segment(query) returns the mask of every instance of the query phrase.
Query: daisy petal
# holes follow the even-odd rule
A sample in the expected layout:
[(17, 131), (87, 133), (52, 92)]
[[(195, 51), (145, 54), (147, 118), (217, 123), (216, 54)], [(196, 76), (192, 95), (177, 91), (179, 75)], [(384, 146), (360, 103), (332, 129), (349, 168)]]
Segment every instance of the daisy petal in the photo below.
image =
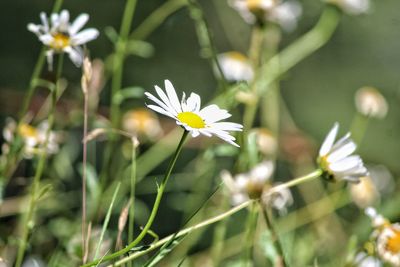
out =
[(332, 147), (338, 131), (339, 124), (336, 122), (333, 127), (328, 134), (323, 143), (320, 149), (319, 154), (320, 156), (324, 156), (329, 152)]
[(87, 22), (89, 18), (89, 15), (85, 13), (83, 13), (76, 18), (72, 24), (69, 29), (69, 32), (71, 36), (76, 34)]
[(78, 46), (88, 42), (97, 38), (99, 34), (99, 32), (97, 29), (91, 28), (90, 29), (86, 29), (82, 31), (71, 37), (71, 42), (74, 46)]
[(165, 80), (165, 87), (168, 97), (169, 100), (172, 106), (176, 111), (178, 113), (182, 112), (182, 110), (175, 90), (172, 84), (169, 80)]

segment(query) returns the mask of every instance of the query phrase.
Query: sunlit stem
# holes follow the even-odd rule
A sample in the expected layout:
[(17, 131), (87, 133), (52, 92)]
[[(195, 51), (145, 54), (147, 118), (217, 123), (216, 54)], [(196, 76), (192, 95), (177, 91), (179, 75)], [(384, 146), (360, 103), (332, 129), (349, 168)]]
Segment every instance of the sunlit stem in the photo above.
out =
[(170, 176), (174, 167), (178, 157), (182, 149), (184, 143), (189, 132), (185, 130), (183, 134), (175, 152), (166, 172), (164, 177), (161, 183), (158, 187), (157, 194), (151, 213), (146, 224), (143, 228), (139, 235), (127, 246), (123, 249), (104, 257), (100, 260), (96, 260), (87, 264), (81, 265), (84, 267), (91, 266), (95, 266), (101, 262), (105, 262), (116, 258), (129, 252), (133, 248), (140, 243), (143, 238), (147, 235), (147, 233), (152, 225), (157, 214), (160, 203), (167, 183)]
[(177, 233), (168, 236), (162, 239), (155, 243), (151, 244), (147, 250), (134, 253), (116, 262), (113, 266), (120, 266), (127, 262), (137, 258), (148, 253), (168, 242), (175, 234), (175, 238), (178, 238), (189, 233), (207, 226), (223, 220), (229, 217), (245, 208), (254, 203), (254, 200), (250, 200), (243, 203), (225, 212), (204, 221), (195, 225), (182, 230)]
[(24, 256), (25, 251), (30, 230), (33, 226), (33, 218), (36, 205), (39, 196), (38, 195), (39, 186), (41, 177), (43, 173), (46, 162), (47, 154), (47, 149), (50, 137), (51, 130), (53, 126), (55, 118), (56, 103), (57, 97), (57, 91), (60, 77), (61, 77), (63, 62), (63, 54), (60, 54), (58, 64), (56, 75), (56, 85), (51, 92), (51, 108), (48, 119), (48, 128), (46, 134), (45, 141), (43, 145), (42, 150), (37, 167), (33, 180), (31, 188), (29, 205), (25, 217), (22, 221), (22, 235), (20, 243), (18, 250), (16, 262), (15, 266), (20, 267), (22, 263)]
[(282, 189), (291, 187), (310, 181), (320, 177), (323, 173), (324, 172), (320, 169), (318, 169), (308, 174), (294, 179), (288, 182), (281, 184), (278, 185), (270, 189), (270, 191), (271, 193), (276, 192)]

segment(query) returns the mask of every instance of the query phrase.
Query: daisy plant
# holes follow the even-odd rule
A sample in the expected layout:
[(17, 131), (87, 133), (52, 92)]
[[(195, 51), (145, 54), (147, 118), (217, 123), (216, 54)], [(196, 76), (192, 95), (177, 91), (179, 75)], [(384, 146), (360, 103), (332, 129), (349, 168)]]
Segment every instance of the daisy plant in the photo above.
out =
[(56, 53), (67, 53), (74, 64), (78, 67), (82, 65), (84, 54), (81, 46), (97, 38), (99, 34), (98, 29), (91, 28), (80, 31), (87, 22), (89, 18), (89, 15), (84, 13), (80, 15), (70, 24), (70, 13), (66, 10), (62, 10), (59, 14), (55, 13), (52, 13), (49, 20), (44, 12), (40, 13), (41, 23), (43, 24), (37, 24), (29, 23), (27, 27), (29, 31), (35, 33), (41, 42), (48, 47), (46, 54), (47, 59), (50, 71), (52, 69), (53, 59), (53, 55)]
[(241, 131), (243, 127), (239, 124), (230, 122), (219, 122), (232, 116), (228, 111), (221, 109), (216, 105), (210, 105), (201, 109), (201, 97), (193, 92), (187, 99), (184, 93), (180, 102), (172, 84), (169, 80), (165, 80), (165, 93), (160, 87), (155, 86), (156, 91), (160, 99), (147, 92), (144, 94), (157, 105), (147, 104), (147, 107), (157, 112), (167, 116), (175, 120), (177, 124), (183, 127), (184, 131), (182, 136), (162, 181), (159, 185), (157, 191), (157, 195), (151, 212), (148, 220), (141, 232), (131, 243), (124, 248), (114, 253), (81, 266), (85, 267), (97, 265), (100, 262), (105, 262), (116, 258), (127, 253), (138, 244), (146, 235), (150, 229), (158, 211), (162, 196), (169, 178), (171, 174), (184, 143), (189, 133), (194, 137), (201, 135), (209, 137), (216, 136), (234, 146), (239, 147), (235, 142), (236, 139), (228, 132), (233, 131)]

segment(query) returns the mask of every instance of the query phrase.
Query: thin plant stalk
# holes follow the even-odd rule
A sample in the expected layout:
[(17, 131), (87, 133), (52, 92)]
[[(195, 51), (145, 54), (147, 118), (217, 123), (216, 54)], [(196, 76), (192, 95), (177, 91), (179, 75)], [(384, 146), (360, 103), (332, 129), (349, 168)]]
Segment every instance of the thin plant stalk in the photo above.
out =
[(249, 213), (248, 212), (245, 228), (245, 233), (244, 248), (242, 258), (242, 262), (244, 267), (247, 267), (252, 260), (252, 256), (254, 235), (257, 224), (258, 212), (257, 208), (256, 203), (252, 203)]
[[(120, 90), (121, 90), (123, 74), (124, 61), (126, 54), (126, 48), (133, 17), (135, 11), (137, 0), (127, 0), (125, 6), (118, 40), (115, 46), (115, 51), (113, 59), (113, 63), (111, 86), (111, 98), (110, 117), (111, 123), (113, 128), (118, 128), (120, 113), (119, 107), (119, 103), (113, 100)], [(110, 136), (111, 142), (107, 145), (104, 153), (103, 162), (103, 169), (100, 178), (102, 187), (104, 187), (106, 178), (111, 165), (112, 154), (113, 150), (113, 146), (115, 142), (115, 138), (112, 136)]]
[(119, 182), (114, 192), (110, 205), (105, 218), (102, 229), (99, 241), (98, 242), (95, 252), (94, 258), (95, 260), (98, 256), (100, 249), (104, 236), (106, 229), (107, 229), (114, 203), (120, 187), (121, 183)]
[[(136, 138), (132, 138), (132, 153), (131, 172), (130, 183), (131, 181), (130, 188), (130, 203), (131, 203), (129, 212), (128, 233), (128, 243), (131, 243), (133, 240), (134, 231), (135, 203), (135, 195), (136, 175), (136, 150), (137, 140)], [(132, 262), (129, 262), (128, 265), (130, 267), (132, 266)]]
[(167, 183), (174, 167), (178, 157), (182, 149), (184, 143), (189, 132), (185, 130), (179, 143), (171, 161), (168, 167), (164, 177), (161, 183), (158, 187), (157, 195), (150, 215), (146, 224), (143, 228), (140, 234), (127, 246), (123, 249), (104, 257), (102, 261), (98, 260), (93, 261), (89, 263), (82, 265), (82, 267), (94, 266), (102, 262), (108, 261), (116, 258), (127, 253), (138, 244), (139, 244), (142, 239), (146, 236), (152, 225), (157, 214), (160, 203)]
[(33, 225), (33, 221), (34, 212), (38, 198), (37, 194), (39, 189), (40, 181), (42, 174), (43, 174), (47, 156), (46, 148), (47, 148), (50, 136), (51, 130), (53, 126), (55, 120), (55, 116), (57, 96), (57, 91), (59, 80), (61, 76), (63, 63), (63, 54), (60, 54), (58, 61), (55, 86), (51, 92), (52, 99), (51, 108), (49, 115), (48, 122), (48, 129), (47, 129), (45, 141), (43, 145), (43, 150), (40, 156), (36, 171), (32, 183), (30, 196), (30, 200), (27, 213), (22, 225), (22, 235), (21, 242), (18, 249), (16, 262), (15, 265), (16, 267), (20, 267), (22, 263), (24, 256), (25, 250), (27, 245), (30, 229)]
[(82, 162), (83, 166), (82, 183), (82, 258), (83, 256), (82, 261), (84, 263), (86, 262), (85, 255), (87, 255), (86, 238), (90, 238), (86, 235), (86, 219), (87, 221), (86, 214), (87, 216), (86, 207), (86, 194), (87, 172), (87, 142), (86, 138), (88, 133), (88, 92), (85, 90), (83, 94), (84, 96), (84, 109), (83, 138), (83, 157)]
[[(216, 226), (214, 231), (213, 240), (211, 251), (213, 266), (218, 267), (221, 259), (221, 253), (223, 249), (225, 236), (226, 234), (228, 220), (224, 220), (220, 222)], [(229, 204), (229, 195), (225, 194), (221, 197), (223, 197), (221, 206), (225, 209)]]
[(264, 218), (266, 223), (267, 227), (271, 233), (273, 239), (272, 242), (277, 252), (278, 256), (279, 264), (276, 265), (278, 266), (286, 267), (290, 266), (287, 261), (284, 252), (283, 247), (279, 238), (279, 237), (268, 212), (265, 207), (263, 207), (260, 203), (259, 207)]
[(365, 116), (357, 112), (355, 115), (351, 124), (350, 130), (353, 141), (357, 143), (359, 148), (359, 146), (363, 139), (369, 124), (370, 118), (369, 116)]
[[(111, 88), (112, 100), (121, 88), (123, 72), (123, 62), (125, 57), (126, 47), (127, 42), (128, 38), (137, 1), (138, 0), (127, 0), (124, 11), (120, 32), (119, 38), (116, 45), (116, 49), (115, 56), (113, 62), (113, 74)], [(112, 124), (114, 128), (117, 128), (119, 119), (119, 104), (114, 101), (111, 101), (111, 108), (110, 115)]]

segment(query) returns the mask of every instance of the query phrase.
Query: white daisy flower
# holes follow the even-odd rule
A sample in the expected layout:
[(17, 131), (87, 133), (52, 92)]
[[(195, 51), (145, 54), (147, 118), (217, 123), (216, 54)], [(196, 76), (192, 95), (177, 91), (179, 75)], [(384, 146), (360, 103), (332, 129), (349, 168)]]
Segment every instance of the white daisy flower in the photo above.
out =
[(272, 161), (265, 161), (258, 164), (247, 173), (242, 173), (238, 174), (233, 177), (228, 171), (224, 171), (221, 173), (221, 177), (228, 189), (231, 195), (231, 203), (235, 206), (240, 204), (250, 199), (256, 199), (261, 198), (263, 203), (268, 206), (270, 206), (281, 212), (285, 212), (288, 205), (292, 204), (293, 200), (290, 190), (286, 188), (278, 191), (272, 192), (269, 189), (273, 186), (269, 182), (274, 171), (274, 165)]
[(350, 137), (350, 133), (348, 133), (334, 144), (338, 132), (339, 124), (336, 122), (326, 137), (320, 149), (319, 153), (318, 162), (321, 168), (329, 177), (329, 179), (340, 180), (346, 180), (350, 182), (359, 182), (359, 178), (368, 175), (368, 171), (364, 166), (362, 159), (359, 155), (350, 155), (355, 151), (357, 146)]
[(369, 255), (364, 252), (360, 252), (355, 256), (354, 263), (354, 267), (382, 267), (383, 265), (381, 261), (377, 258), (373, 256)]
[(47, 18), (45, 13), (41, 12), (40, 16), (42, 24), (37, 25), (32, 23), (28, 24), (28, 30), (36, 34), (41, 42), (50, 48), (46, 52), (49, 68), (52, 68), (53, 57), (54, 53), (67, 53), (72, 61), (77, 67), (81, 66), (83, 59), (83, 50), (81, 46), (86, 43), (97, 38), (99, 32), (97, 29), (91, 28), (80, 31), (89, 19), (89, 14), (82, 14), (77, 17), (74, 22), (70, 23), (70, 16), (68, 10), (62, 10), (59, 14), (55, 13), (51, 14), (50, 19)]
[(235, 146), (240, 147), (233, 141), (237, 140), (227, 131), (242, 131), (243, 126), (239, 124), (230, 122), (219, 122), (222, 120), (231, 117), (231, 114), (214, 104), (200, 109), (201, 103), (200, 96), (192, 92), (186, 100), (185, 92), (180, 102), (172, 84), (169, 80), (165, 80), (165, 85), (166, 95), (160, 87), (155, 86), (156, 91), (160, 99), (147, 92), (145, 94), (148, 98), (158, 105), (147, 105), (147, 107), (155, 111), (171, 118), (175, 119), (177, 124), (182, 126), (187, 131), (191, 133), (192, 137), (196, 137), (201, 134), (210, 137), (214, 135)]
[[(22, 123), (18, 126), (16, 122), (12, 119), (8, 117), (6, 126), (3, 130), (3, 136), (5, 140), (9, 143), (13, 142), (17, 133), (22, 138), (24, 143), (23, 151), (24, 157), (29, 159), (42, 152), (44, 143), (45, 144), (48, 127), (48, 122), (46, 121), (41, 122), (37, 127), (35, 127), (26, 123)], [(46, 149), (47, 154), (54, 154), (58, 152), (59, 149), (60, 135), (51, 130), (49, 138)]]
[(266, 0), (230, 0), (230, 5), (235, 9), (236, 9), (246, 22), (250, 24), (259, 23), (263, 23), (267, 21), (278, 24), (280, 26), (286, 31), (290, 31), (294, 30), (297, 26), (297, 22), (302, 12), (302, 8), (298, 1), (293, 1)]
[(399, 267), (400, 265), (400, 223), (391, 223), (385, 218), (381, 215), (377, 213), (375, 209), (371, 207), (368, 207), (365, 212), (372, 220), (372, 225), (376, 228), (371, 237), (375, 240), (376, 244), (376, 248), (378, 256), (384, 261), (391, 264), (392, 266)]
[(334, 4), (340, 7), (342, 10), (350, 15), (359, 15), (365, 13), (367, 13), (370, 9), (370, 0), (329, 0), (326, 2)]
[(234, 51), (223, 53), (218, 55), (218, 62), (221, 68), (223, 74), (226, 79), (231, 82), (244, 81), (248, 82), (252, 80), (254, 76), (254, 72), (249, 60), (249, 59), (241, 53)]
[(388, 111), (388, 105), (385, 99), (382, 95), (376, 88), (370, 87), (361, 87), (356, 93), (355, 98), (355, 102), (358, 112), (365, 116), (370, 117), (381, 119), (385, 117)]

